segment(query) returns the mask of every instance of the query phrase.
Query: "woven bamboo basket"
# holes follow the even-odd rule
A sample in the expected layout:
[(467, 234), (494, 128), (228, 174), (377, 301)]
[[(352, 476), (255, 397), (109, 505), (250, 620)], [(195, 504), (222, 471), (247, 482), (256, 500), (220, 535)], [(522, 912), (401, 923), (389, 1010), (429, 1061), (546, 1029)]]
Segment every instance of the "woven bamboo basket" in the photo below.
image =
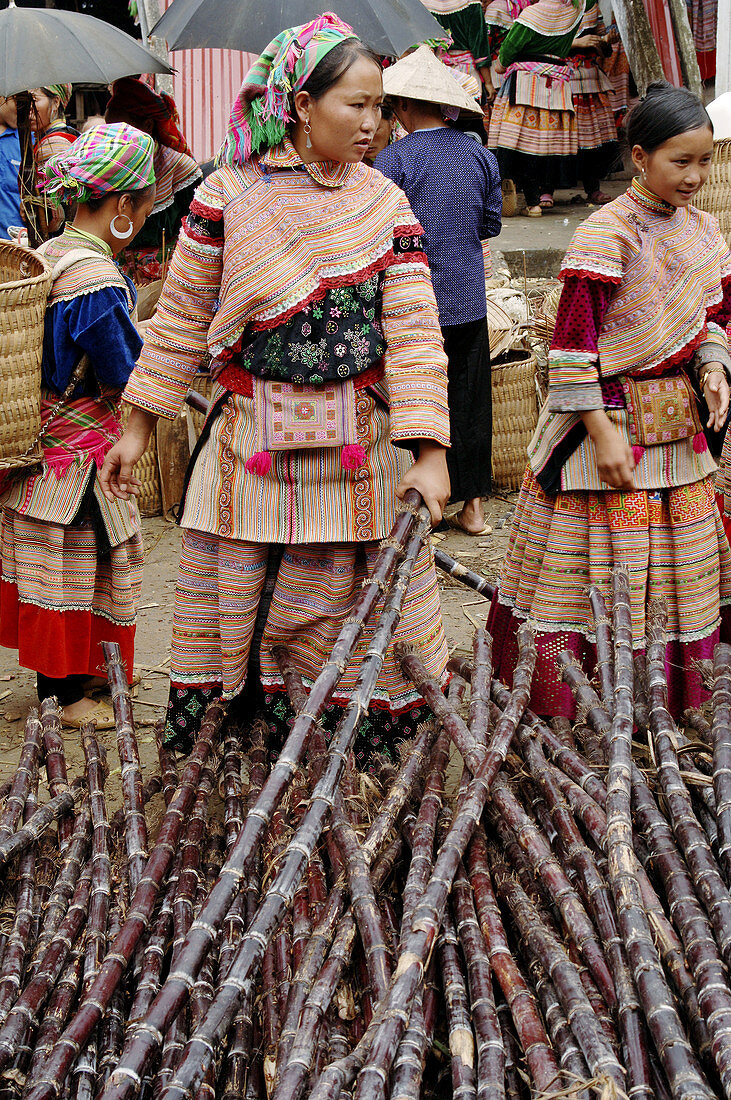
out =
[(537, 423), (538, 413), (536, 386), (536, 357), (526, 349), (518, 349), (509, 353), (506, 359), (492, 365), (492, 407), (493, 415), (492, 470), (495, 487), (510, 490), (520, 488), (527, 461), (527, 448)]
[(722, 234), (731, 248), (731, 139), (715, 141), (713, 160), (709, 177), (694, 199), (694, 205), (716, 217), (719, 222)]
[(42, 449), (35, 441), (41, 429), (40, 409), (42, 348), (45, 310), (51, 283), (51, 269), (38, 254), (8, 242), (0, 244), (0, 470), (19, 469), (36, 464), (42, 457)]

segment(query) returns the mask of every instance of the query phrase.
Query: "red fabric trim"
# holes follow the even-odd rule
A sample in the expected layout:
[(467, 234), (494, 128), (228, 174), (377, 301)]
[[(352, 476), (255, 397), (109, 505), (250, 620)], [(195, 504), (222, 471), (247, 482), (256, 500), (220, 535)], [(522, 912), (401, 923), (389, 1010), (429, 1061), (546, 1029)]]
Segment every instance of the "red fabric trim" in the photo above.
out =
[(392, 266), (399, 264), (415, 262), (421, 262), (428, 267), (428, 259), (425, 252), (421, 251), (414, 251), (395, 254)]
[[(249, 398), (253, 398), (254, 376), (239, 364), (230, 363), (221, 373), (218, 378), (219, 384), (230, 391)], [(384, 365), (382, 360), (352, 379), (355, 390), (361, 390), (380, 381), (384, 374)]]
[(594, 279), (598, 281), (607, 282), (617, 285), (621, 283), (623, 277), (619, 276), (615, 277), (580, 268), (563, 268), (559, 274), (559, 278), (562, 282), (568, 276), (573, 275), (582, 278)]
[(422, 236), (424, 235), (423, 227), (417, 222), (409, 225), (396, 225), (394, 228), (394, 237), (406, 235), (415, 236), (415, 235)]
[(208, 206), (199, 200), (194, 198), (191, 202), (189, 209), (190, 213), (197, 214), (209, 220), (217, 221), (223, 219), (223, 209), (216, 208)]
[(128, 669), (133, 669), (135, 626), (119, 626), (102, 616), (81, 610), (56, 611), (19, 601), (16, 584), (0, 580), (0, 646), (18, 650), (19, 663), (24, 667), (52, 678), (83, 674), (107, 676), (101, 642), (116, 642), (120, 645), (123, 661)]
[(182, 225), (184, 231), (188, 237), (200, 243), (211, 245), (219, 248), (223, 246), (224, 239), (223, 234), (219, 237), (213, 237), (198, 232), (191, 227), (189, 223), (188, 217), (184, 217)]

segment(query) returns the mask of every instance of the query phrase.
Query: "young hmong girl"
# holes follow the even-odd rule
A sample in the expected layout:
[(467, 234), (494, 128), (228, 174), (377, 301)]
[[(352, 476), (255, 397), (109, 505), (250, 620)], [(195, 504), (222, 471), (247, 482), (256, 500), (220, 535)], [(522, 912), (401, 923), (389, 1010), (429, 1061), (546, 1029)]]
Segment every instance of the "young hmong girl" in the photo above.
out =
[(88, 680), (105, 672), (101, 641), (118, 641), (128, 669), (132, 671), (136, 607), (141, 586), (142, 544), (135, 502), (108, 501), (99, 489), (98, 472), (106, 453), (120, 433), (119, 400), (143, 344), (131, 317), (137, 300), (133, 286), (118, 270), (113, 256), (140, 229), (154, 202), (153, 140), (127, 125), (102, 126), (80, 137), (69, 150), (45, 165), (46, 193), (55, 200), (78, 204), (74, 222), (44, 248), (45, 257), (55, 270), (45, 323), (42, 370), (43, 471), (13, 482), (2, 494), (2, 579), (0, 583), (0, 644), (18, 649), (20, 664), (36, 671), (39, 699), (56, 696), (62, 706), (64, 725), (79, 727), (84, 720), (94, 719), (100, 729), (114, 726), (111, 708), (84, 695)]
[[(450, 492), (444, 450), (449, 441), (446, 366), (434, 297), (418, 224), (401, 190), (362, 160), (379, 123), (382, 88), (379, 61), (336, 16), (328, 14), (280, 35), (250, 70), (234, 108), (220, 166), (199, 188), (183, 230), (143, 353), (124, 395), (132, 407), (128, 430), (106, 459), (104, 478), (111, 494), (127, 496), (131, 469), (143, 452), (158, 416), (174, 417), (206, 350), (218, 360), (218, 382), (203, 437), (192, 463), (180, 519), (184, 532), (173, 629), (168, 735), (185, 749), (211, 696), (237, 697), (246, 682), (254, 628), (272, 543), (284, 547), (255, 672), (269, 691), (284, 687), (270, 646), (285, 643), (305, 681), (316, 678), (396, 515), (397, 498), (409, 485), (420, 489), (436, 521)], [(417, 561), (399, 633), (419, 644), (432, 674), (442, 676), (448, 658), (433, 564), (426, 548)], [(421, 701), (389, 653), (374, 698), (384, 721), (361, 742), (361, 757), (405, 714), (399, 730), (409, 732)], [(343, 410), (338, 438), (328, 441), (318, 429), (309, 448), (277, 438), (276, 413), (324, 416), (329, 401)], [(345, 703), (352, 691), (371, 628), (339, 685), (334, 702)]]
[(731, 317), (731, 255), (714, 218), (691, 205), (709, 172), (714, 142), (710, 121), (701, 102), (686, 90), (655, 84), (628, 118), (627, 134), (638, 175), (626, 193), (586, 220), (578, 229), (562, 265), (563, 288), (549, 362), (549, 393), (529, 450), (529, 461), (490, 618), (498, 673), (510, 677), (515, 659), (515, 627), (525, 618), (538, 630), (538, 658), (531, 705), (544, 715), (572, 715), (571, 694), (562, 682), (554, 660), (559, 650), (568, 649), (592, 672), (595, 658), (587, 585), (596, 583), (610, 602), (612, 566), (625, 563), (631, 576), (634, 649), (644, 650), (646, 606), (653, 598), (664, 597), (668, 608), (668, 673), (671, 706), (675, 713), (700, 701), (702, 688), (694, 659), (711, 656), (731, 600), (731, 553), (713, 497), (714, 462), (707, 446), (692, 387), (697, 384), (710, 410), (709, 427), (720, 428), (728, 412), (730, 362), (725, 327)]

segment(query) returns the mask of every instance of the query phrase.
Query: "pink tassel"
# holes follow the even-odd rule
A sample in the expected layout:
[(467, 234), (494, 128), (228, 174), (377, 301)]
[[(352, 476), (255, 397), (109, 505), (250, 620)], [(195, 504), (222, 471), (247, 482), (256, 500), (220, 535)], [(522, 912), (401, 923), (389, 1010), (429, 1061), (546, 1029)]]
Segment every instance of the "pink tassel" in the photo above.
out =
[(632, 450), (635, 464), (638, 464), (641, 460), (645, 452), (645, 448), (639, 445), (633, 445)]
[(263, 477), (270, 472), (272, 464), (272, 457), (270, 452), (264, 451), (256, 452), (245, 464), (245, 468), (250, 472)]
[(708, 444), (704, 433), (697, 433), (693, 439), (693, 449), (696, 454), (702, 454), (708, 450)]
[(348, 444), (343, 447), (341, 453), (341, 464), (344, 469), (351, 470), (355, 470), (359, 469), (365, 464), (366, 458), (366, 450), (359, 444)]

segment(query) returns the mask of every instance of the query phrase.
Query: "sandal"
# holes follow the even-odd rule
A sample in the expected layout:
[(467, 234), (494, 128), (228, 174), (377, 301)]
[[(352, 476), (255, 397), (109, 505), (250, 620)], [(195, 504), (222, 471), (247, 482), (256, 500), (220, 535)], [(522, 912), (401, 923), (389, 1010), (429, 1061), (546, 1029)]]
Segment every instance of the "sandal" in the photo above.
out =
[(612, 197), (606, 193), (605, 193), (600, 190), (592, 192), (592, 194), (587, 196), (587, 202), (596, 205), (604, 205), (612, 201)]
[(554, 208), (554, 201), (553, 196), (549, 193), (545, 193), (540, 196), (539, 202), (540, 208), (545, 210)]
[(115, 728), (115, 720), (112, 708), (105, 702), (99, 701), (94, 708), (81, 717), (70, 717), (65, 714), (65, 709), (60, 707), (61, 723), (64, 728), (81, 729), (82, 725), (93, 722), (98, 730), (109, 730)]
[(525, 213), (527, 217), (535, 218), (542, 217), (543, 212), (540, 206), (535, 206), (531, 207), (526, 207)]

